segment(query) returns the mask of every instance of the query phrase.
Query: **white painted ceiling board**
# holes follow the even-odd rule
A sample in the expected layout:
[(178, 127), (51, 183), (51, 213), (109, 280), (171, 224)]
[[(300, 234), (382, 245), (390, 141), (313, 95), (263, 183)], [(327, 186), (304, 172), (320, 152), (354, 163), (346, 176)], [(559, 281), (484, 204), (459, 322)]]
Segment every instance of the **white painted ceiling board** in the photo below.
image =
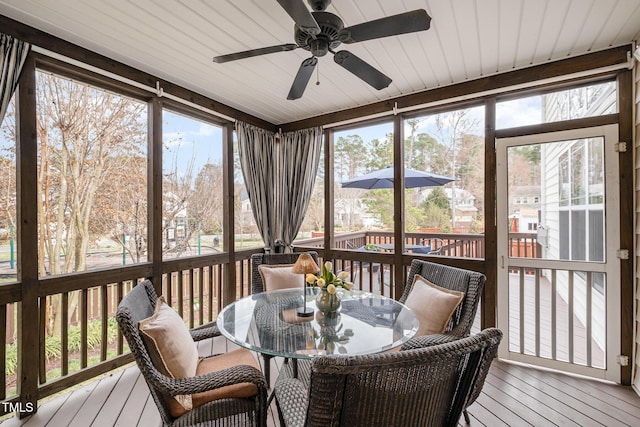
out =
[(630, 43), (640, 34), (640, 0), (334, 0), (327, 10), (338, 15), (349, 26), (423, 7), (432, 18), (431, 30), (340, 46), (336, 50), (348, 50), (370, 63), (393, 80), (388, 88), (378, 92), (335, 63), (331, 54), (319, 59), (319, 87), (314, 73), (302, 98), (295, 101), (285, 99), (302, 60), (310, 56), (308, 51), (299, 49), (221, 64), (212, 63), (213, 56), (293, 42), (294, 22), (275, 0), (108, 0), (0, 0), (0, 13), (86, 48), (210, 97), (217, 101), (276, 124), (285, 123), (481, 77)]

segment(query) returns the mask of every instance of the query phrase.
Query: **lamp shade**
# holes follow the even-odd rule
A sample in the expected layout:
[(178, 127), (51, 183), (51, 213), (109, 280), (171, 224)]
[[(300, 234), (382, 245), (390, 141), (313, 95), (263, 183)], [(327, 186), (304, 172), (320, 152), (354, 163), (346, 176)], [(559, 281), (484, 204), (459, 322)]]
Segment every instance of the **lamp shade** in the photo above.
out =
[(291, 272), (297, 274), (314, 274), (318, 272), (319, 268), (318, 266), (310, 255), (306, 253), (304, 253), (299, 256), (297, 260), (293, 266)]

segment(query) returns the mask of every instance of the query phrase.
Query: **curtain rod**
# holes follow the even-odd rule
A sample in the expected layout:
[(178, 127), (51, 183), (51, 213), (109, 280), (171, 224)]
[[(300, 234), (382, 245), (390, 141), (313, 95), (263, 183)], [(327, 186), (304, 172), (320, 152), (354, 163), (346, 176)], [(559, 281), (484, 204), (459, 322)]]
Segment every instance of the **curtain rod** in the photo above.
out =
[(35, 45), (30, 46), (33, 51), (83, 69), (120, 82), (144, 90), (157, 96), (167, 98), (193, 108), (232, 122), (235, 122), (237, 119), (231, 117), (210, 109), (170, 94), (166, 93), (160, 85), (160, 81), (156, 81), (156, 87), (152, 87), (135, 81), (105, 70), (48, 50)]
[[(391, 110), (360, 117), (323, 125), (324, 129), (329, 129), (368, 120), (384, 117), (392, 117), (395, 115), (427, 108), (477, 99), (491, 95), (495, 95), (505, 93), (510, 91), (528, 89), (537, 86), (553, 83), (560, 83), (568, 80), (587, 77), (595, 75), (619, 70), (627, 68), (630, 69), (635, 65), (630, 51), (627, 62), (574, 73), (562, 76), (533, 81), (496, 89), (488, 90), (432, 102), (399, 108), (397, 106), (397, 102), (394, 102), (394, 106)], [(438, 89), (455, 85), (454, 84), (437, 87)]]

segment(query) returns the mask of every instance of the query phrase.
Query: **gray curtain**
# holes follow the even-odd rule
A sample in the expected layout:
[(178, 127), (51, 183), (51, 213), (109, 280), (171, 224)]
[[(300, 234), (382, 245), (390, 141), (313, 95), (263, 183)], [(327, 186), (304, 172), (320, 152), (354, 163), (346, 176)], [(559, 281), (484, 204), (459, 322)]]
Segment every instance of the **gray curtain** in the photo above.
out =
[(3, 119), (12, 96), (16, 88), (21, 71), (30, 49), (30, 44), (29, 44), (5, 34), (0, 33), (0, 124)]
[(300, 228), (307, 210), (314, 186), (322, 145), (322, 131), (320, 127), (285, 133), (281, 135), (238, 121), (236, 126), (241, 166), (256, 223), (265, 243), (265, 250), (277, 252), (290, 252), (292, 243)]

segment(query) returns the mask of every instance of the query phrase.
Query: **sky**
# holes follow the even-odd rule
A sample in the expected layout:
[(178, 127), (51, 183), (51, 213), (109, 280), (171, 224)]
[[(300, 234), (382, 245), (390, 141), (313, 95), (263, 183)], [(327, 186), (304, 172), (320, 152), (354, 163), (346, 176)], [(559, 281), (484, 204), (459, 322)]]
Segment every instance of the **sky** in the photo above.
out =
[[(194, 171), (199, 171), (205, 163), (220, 163), (222, 159), (222, 128), (165, 110), (163, 117), (165, 172), (172, 171), (177, 161), (179, 170), (184, 171), (189, 162), (193, 161)], [(539, 96), (497, 103), (496, 113), (498, 129), (539, 123), (541, 115), (541, 104)], [(388, 132), (392, 132), (393, 127), (391, 121), (386, 123), (338, 132), (335, 137), (349, 135), (357, 133), (367, 142), (377, 138), (382, 140)], [(430, 116), (420, 124), (418, 131), (436, 135), (434, 116)], [(477, 130), (478, 134), (482, 134), (484, 116), (482, 108), (473, 108), (470, 115), (478, 120), (479, 125)], [(8, 147), (10, 143), (4, 139), (0, 132), (0, 148)]]
[[(541, 122), (541, 96), (532, 96), (534, 97), (523, 98), (510, 101), (498, 102), (496, 108), (496, 128), (501, 129), (536, 124)], [(392, 118), (389, 122), (376, 125), (336, 132), (335, 137), (359, 134), (366, 143), (374, 139), (383, 139), (386, 134), (393, 131)], [(435, 125), (435, 115), (425, 116), (426, 120), (422, 121), (418, 128), (418, 133), (427, 133), (433, 135), (437, 133)], [(482, 107), (477, 107), (470, 110), (470, 117), (477, 120), (478, 125), (475, 131), (478, 134), (484, 134), (484, 111)]]
[(190, 118), (168, 111), (163, 111), (163, 172), (167, 173), (174, 170), (177, 165), (177, 171), (184, 172), (191, 161), (192, 162), (194, 178), (206, 163), (221, 164), (223, 151), (222, 142), (222, 128), (211, 124)]

